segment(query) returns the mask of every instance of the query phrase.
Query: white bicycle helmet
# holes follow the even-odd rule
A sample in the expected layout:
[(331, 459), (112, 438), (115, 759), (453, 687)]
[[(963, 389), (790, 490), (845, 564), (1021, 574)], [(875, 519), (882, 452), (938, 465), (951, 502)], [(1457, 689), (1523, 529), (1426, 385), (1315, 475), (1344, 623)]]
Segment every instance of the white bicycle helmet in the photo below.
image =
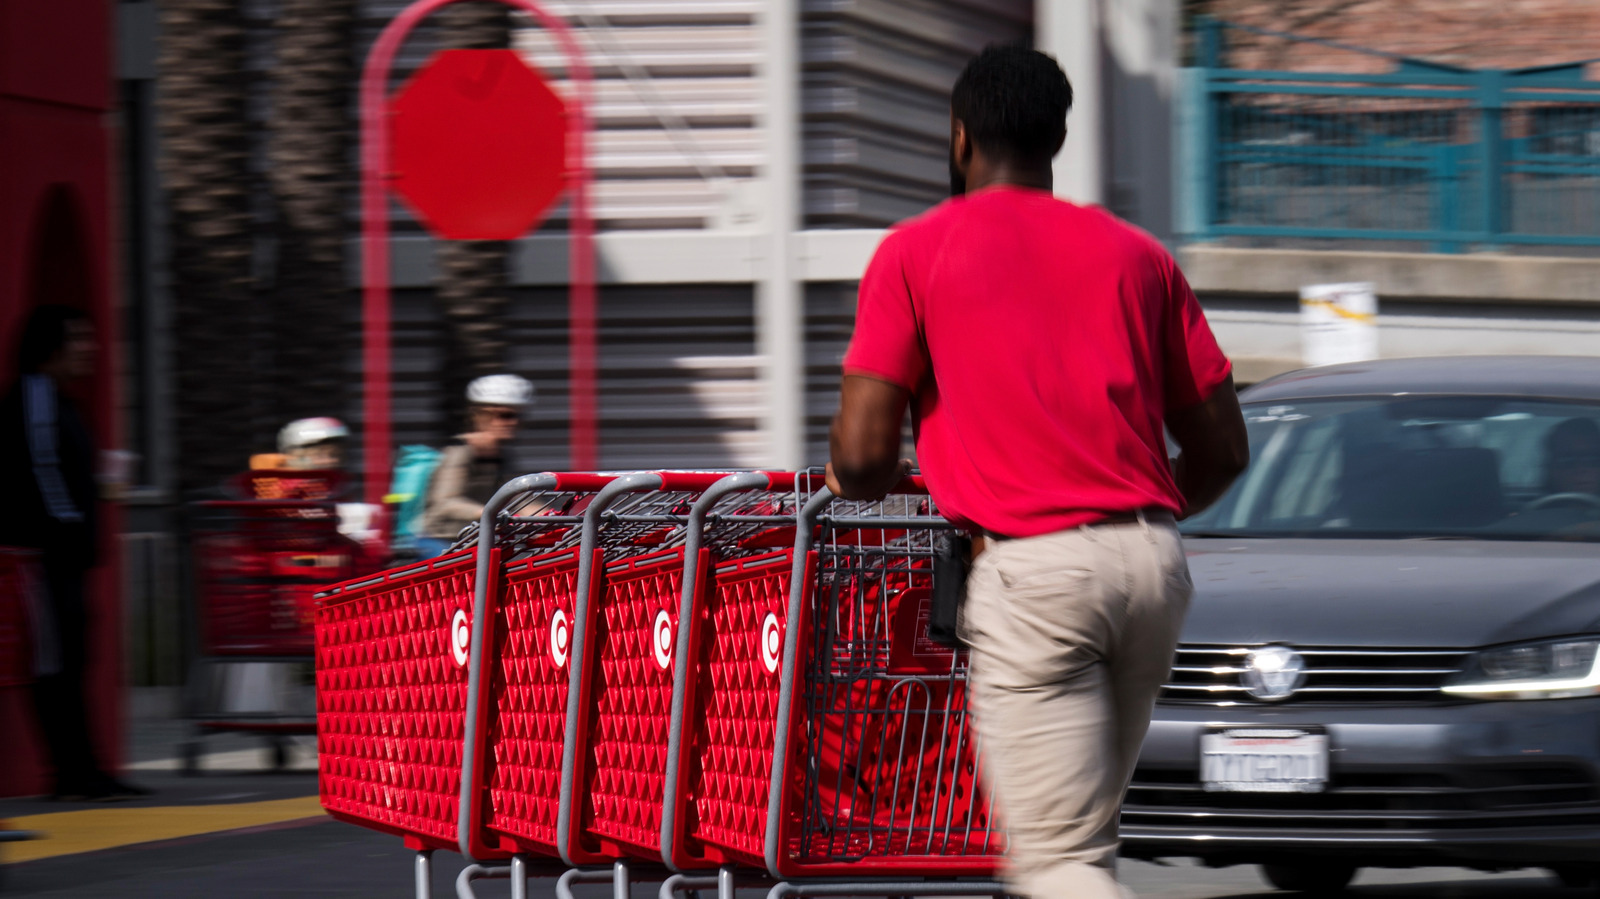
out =
[(534, 386), (527, 380), (515, 374), (499, 374), (480, 377), (472, 381), (467, 388), (466, 396), (469, 402), (476, 404), (524, 407), (532, 403), (534, 396)]
[(316, 417), (293, 421), (283, 427), (278, 434), (278, 447), (280, 452), (285, 453), (333, 440), (347, 439), (349, 433), (347, 428), (339, 419), (330, 417)]

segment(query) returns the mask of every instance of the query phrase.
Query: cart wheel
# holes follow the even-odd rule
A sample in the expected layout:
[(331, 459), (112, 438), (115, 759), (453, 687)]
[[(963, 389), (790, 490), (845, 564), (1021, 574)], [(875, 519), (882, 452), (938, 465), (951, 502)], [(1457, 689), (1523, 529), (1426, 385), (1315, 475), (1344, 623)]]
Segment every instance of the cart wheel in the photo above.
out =
[(200, 763), (201, 747), (199, 741), (189, 741), (180, 745), (179, 749), (181, 761), (181, 775), (188, 777), (197, 776), (200, 772)]
[(287, 769), (289, 765), (289, 747), (287, 741), (280, 739), (274, 739), (271, 743), (271, 757), (273, 770), (281, 772)]

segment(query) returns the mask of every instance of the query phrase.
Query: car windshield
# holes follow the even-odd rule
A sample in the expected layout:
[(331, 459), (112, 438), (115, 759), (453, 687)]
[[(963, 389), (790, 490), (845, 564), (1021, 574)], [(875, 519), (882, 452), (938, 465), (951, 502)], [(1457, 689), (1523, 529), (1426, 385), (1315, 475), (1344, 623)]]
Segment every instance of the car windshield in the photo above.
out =
[(1600, 404), (1469, 396), (1397, 397), (1248, 404), (1244, 408), (1252, 455), (1251, 466), (1216, 505), (1181, 525), (1190, 536), (1390, 537), (1600, 541)]

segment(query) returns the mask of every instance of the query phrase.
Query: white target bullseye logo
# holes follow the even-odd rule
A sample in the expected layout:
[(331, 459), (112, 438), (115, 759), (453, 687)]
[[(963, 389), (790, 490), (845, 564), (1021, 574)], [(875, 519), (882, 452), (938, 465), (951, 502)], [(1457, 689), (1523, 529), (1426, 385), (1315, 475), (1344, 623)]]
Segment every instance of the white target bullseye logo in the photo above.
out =
[(470, 620), (465, 610), (457, 609), (452, 619), (450, 633), (450, 646), (453, 657), (458, 667), (465, 667), (469, 658), (471, 631)]
[(571, 637), (569, 621), (563, 609), (557, 609), (552, 613), (550, 627), (550, 649), (551, 657), (557, 667), (564, 667), (567, 661)]
[(658, 610), (653, 626), (653, 633), (652, 644), (656, 661), (663, 670), (669, 668), (672, 662), (673, 639), (672, 626), (668, 613), (664, 610)]
[(765, 617), (762, 623), (760, 636), (762, 661), (769, 674), (776, 673), (782, 656), (782, 630), (777, 617), (774, 613), (769, 612)]

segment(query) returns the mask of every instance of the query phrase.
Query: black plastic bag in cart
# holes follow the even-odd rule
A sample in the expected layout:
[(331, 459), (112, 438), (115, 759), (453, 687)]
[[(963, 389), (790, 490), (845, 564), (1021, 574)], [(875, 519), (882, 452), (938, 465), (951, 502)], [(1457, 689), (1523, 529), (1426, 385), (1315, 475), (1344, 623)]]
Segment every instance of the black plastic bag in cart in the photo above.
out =
[(960, 609), (966, 598), (967, 580), (971, 563), (971, 538), (957, 533), (941, 534), (934, 543), (933, 585), (928, 624), (928, 637), (940, 644), (954, 648), (965, 648), (957, 632)]

